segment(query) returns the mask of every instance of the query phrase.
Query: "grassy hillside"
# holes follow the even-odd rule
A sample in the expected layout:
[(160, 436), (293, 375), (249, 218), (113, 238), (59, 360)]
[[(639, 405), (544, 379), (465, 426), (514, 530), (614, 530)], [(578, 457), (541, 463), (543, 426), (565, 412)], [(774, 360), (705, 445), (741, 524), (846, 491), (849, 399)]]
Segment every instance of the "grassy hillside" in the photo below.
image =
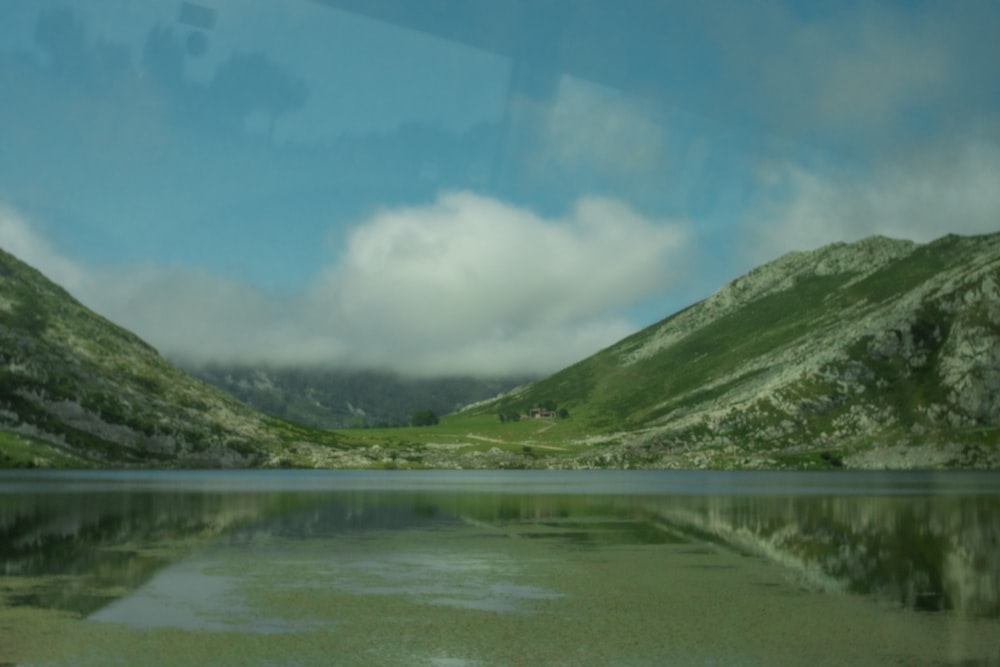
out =
[(843, 294), (837, 291), (851, 276), (810, 276), (799, 279), (787, 290), (762, 297), (704, 325), (698, 331), (639, 363), (627, 363), (627, 351), (641, 346), (670, 325), (673, 318), (668, 318), (550, 377), (531, 385), (524, 391), (499, 401), (495, 409), (525, 409), (546, 400), (553, 400), (567, 408), (590, 428), (598, 431), (639, 428), (674, 409), (722, 395), (735, 384), (751, 379), (762, 370), (746, 367), (748, 362), (779, 347), (789, 344), (821, 324), (824, 316), (844, 306)]
[(541, 381), (471, 409), (474, 414), (519, 412), (548, 401), (568, 409), (580, 433), (627, 433), (628, 451), (618, 453), (617, 463), (740, 466), (746, 464), (781, 465), (790, 460), (842, 463), (849, 455), (896, 446), (938, 448), (948, 454), (931, 465), (993, 465), (1000, 436), (1000, 235), (975, 237), (947, 236), (925, 246), (879, 238), (788, 255), (725, 286), (719, 293)]
[(0, 466), (194, 466), (201, 467), (265, 465), (282, 460), (295, 461), (287, 447), (299, 441), (315, 447), (339, 444), (334, 434), (310, 429), (259, 413), (172, 365), (138, 337), (91, 312), (61, 288), (30, 267), (0, 249)]

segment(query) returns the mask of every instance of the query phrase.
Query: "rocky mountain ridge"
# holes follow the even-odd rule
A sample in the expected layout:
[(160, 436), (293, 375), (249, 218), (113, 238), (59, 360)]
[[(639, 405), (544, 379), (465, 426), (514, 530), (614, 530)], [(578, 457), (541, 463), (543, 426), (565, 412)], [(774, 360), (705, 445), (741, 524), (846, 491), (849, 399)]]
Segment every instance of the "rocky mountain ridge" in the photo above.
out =
[(628, 353), (627, 363), (635, 363), (680, 340), (685, 336), (715, 319), (722, 317), (742, 307), (748, 302), (791, 288), (798, 279), (809, 276), (826, 276), (840, 274), (851, 274), (855, 282), (867, 277), (887, 264), (907, 255), (917, 247), (916, 242), (873, 236), (853, 244), (836, 243), (811, 251), (799, 251), (791, 252), (774, 261), (758, 267), (728, 283), (697, 306), (686, 309), (658, 325), (655, 333), (640, 346)]
[(582, 466), (691, 467), (783, 467), (787, 465), (871, 467), (999, 467), (1000, 457), (1000, 233), (975, 237), (947, 236), (926, 245), (875, 237), (852, 244), (837, 244), (806, 253), (792, 253), (736, 279), (706, 299), (545, 380), (474, 409), (486, 412), (551, 397), (605, 433), (600, 446), (578, 458)]
[[(691, 412), (660, 417), (655, 425), (670, 423), (673, 429), (685, 429), (701, 422), (719, 435), (739, 429), (740, 421), (727, 419), (726, 412), (737, 406), (748, 406), (751, 415), (773, 408), (772, 424), (757, 437), (804, 447), (803, 435), (835, 449), (852, 440), (883, 434), (882, 447), (917, 447), (931, 431), (996, 426), (1000, 421), (1000, 299), (997, 290), (999, 237), (993, 237), (969, 263), (941, 272), (879, 308), (864, 299), (841, 314), (851, 325), (837, 326), (828, 322), (790, 346), (759, 358), (748, 368), (765, 370), (758, 379), (701, 408), (697, 417)], [(935, 398), (914, 406), (916, 414), (906, 415), (878, 398), (879, 391), (890, 392), (921, 374), (931, 376), (921, 390), (935, 391)], [(912, 451), (916, 460), (946, 463), (955, 456), (963, 466), (976, 463), (952, 444), (935, 452)], [(825, 429), (801, 431), (811, 415), (839, 413)], [(823, 392), (808, 391), (808, 383), (823, 383)], [(877, 394), (871, 401), (855, 400), (867, 393)], [(857, 454), (853, 460), (861, 462), (865, 454)], [(754, 424), (752, 417), (741, 424)]]

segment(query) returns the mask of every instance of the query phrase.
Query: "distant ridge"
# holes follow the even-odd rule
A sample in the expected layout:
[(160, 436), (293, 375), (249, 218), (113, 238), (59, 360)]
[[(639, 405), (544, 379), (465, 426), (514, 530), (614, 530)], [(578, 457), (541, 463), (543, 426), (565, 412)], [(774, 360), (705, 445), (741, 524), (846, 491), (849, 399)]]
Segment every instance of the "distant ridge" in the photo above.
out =
[(537, 377), (503, 378), (453, 377), (429, 378), (413, 378), (387, 371), (344, 369), (323, 366), (303, 367), (272, 367), (257, 365), (215, 365), (191, 366), (188, 370), (195, 376), (229, 393), (248, 405), (269, 413), (316, 428), (348, 428), (407, 425), (415, 409), (430, 409), (441, 415), (454, 411), (473, 401), (492, 396)]

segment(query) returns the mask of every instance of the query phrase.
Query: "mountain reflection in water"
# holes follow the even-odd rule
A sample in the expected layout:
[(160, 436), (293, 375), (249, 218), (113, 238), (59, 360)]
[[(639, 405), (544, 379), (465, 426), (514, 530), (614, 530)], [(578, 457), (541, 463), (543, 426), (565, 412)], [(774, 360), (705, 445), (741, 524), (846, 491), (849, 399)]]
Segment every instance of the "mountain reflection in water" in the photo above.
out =
[(883, 597), (919, 611), (957, 610), (965, 614), (997, 618), (1000, 614), (1000, 496), (906, 496), (710, 497), (691, 499), (681, 507), (652, 503), (648, 509), (672, 526), (760, 555), (797, 570), (810, 584)]
[[(230, 626), (210, 620), (207, 610), (181, 617), (182, 599), (153, 611), (143, 603), (191, 591), (229, 591), (235, 579), (212, 574), (223, 568), (220, 554), (274, 550), (273, 566), (280, 571), (282, 559), (296, 559), (294, 567), (314, 571), (324, 586), (346, 595), (405, 595), (427, 603), (492, 613), (530, 613), (540, 604), (565, 597), (561, 591), (519, 578), (525, 563), (502, 563), (489, 556), (441, 551), (470, 529), (478, 541), (524, 539), (539, 553), (556, 557), (630, 547), (683, 547), (689, 555), (707, 548), (752, 556), (777, 565), (802, 588), (828, 592), (843, 591), (911, 610), (980, 619), (993, 625), (1000, 616), (1000, 476), (989, 474), (866, 475), (674, 473), (510, 473), (413, 474), (272, 472), (265, 473), (0, 474), (0, 553), (4, 575), (0, 585), (0, 631), (17, 631), (14, 611), (21, 609), (68, 611), (75, 618), (146, 620), (148, 626), (291, 633), (301, 626), (277, 617)], [(371, 540), (420, 533), (427, 548), (365, 550)], [(235, 607), (210, 609), (217, 617), (242, 613)], [(19, 659), (0, 648), (0, 662)], [(293, 557), (287, 545), (304, 545)], [(307, 552), (311, 545), (322, 545), (322, 553)]]

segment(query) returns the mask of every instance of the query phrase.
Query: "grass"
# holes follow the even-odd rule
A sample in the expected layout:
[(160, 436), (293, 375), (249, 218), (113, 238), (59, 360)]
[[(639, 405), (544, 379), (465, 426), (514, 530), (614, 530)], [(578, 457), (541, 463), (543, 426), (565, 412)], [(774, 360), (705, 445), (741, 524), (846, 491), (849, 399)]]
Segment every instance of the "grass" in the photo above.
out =
[(932, 243), (919, 247), (902, 260), (890, 263), (848, 288), (845, 295), (852, 299), (865, 299), (873, 303), (882, 302), (904, 294), (952, 265), (963, 256), (965, 248), (961, 237), (948, 235)]
[(340, 437), (345, 432), (326, 429), (321, 429), (312, 427), (271, 415), (265, 415), (264, 420), (269, 430), (284, 444), (290, 444), (297, 441), (303, 441), (333, 447), (342, 447), (352, 439)]
[(479, 414), (460, 413), (444, 416), (437, 425), (421, 427), (347, 429), (336, 432), (355, 443), (397, 448), (418, 445), (448, 445), (457, 454), (489, 450), (493, 448), (520, 453), (533, 453), (549, 455), (578, 451), (583, 446), (572, 442), (588, 434), (579, 423), (570, 418), (559, 420), (523, 420), (515, 422), (508, 421), (501, 423), (495, 414)]
[(0, 468), (30, 468), (41, 467), (64, 468), (91, 468), (95, 466), (92, 462), (56, 446), (38, 439), (8, 431), (0, 430)]
[[(680, 341), (661, 350), (640, 364), (625, 366), (620, 363), (620, 349), (631, 349), (658, 332), (663, 323), (655, 325), (613, 347), (531, 386), (527, 392), (492, 409), (527, 408), (550, 398), (555, 400), (591, 431), (600, 432), (639, 427), (669, 410), (695, 404), (717, 395), (717, 391), (703, 389), (706, 385), (740, 372), (747, 362), (795, 341), (812, 330), (835, 310), (828, 301), (851, 276), (841, 275), (809, 277), (799, 280), (791, 289), (763, 297), (726, 316), (712, 322)], [(748, 373), (738, 381), (749, 379), (754, 373)]]

